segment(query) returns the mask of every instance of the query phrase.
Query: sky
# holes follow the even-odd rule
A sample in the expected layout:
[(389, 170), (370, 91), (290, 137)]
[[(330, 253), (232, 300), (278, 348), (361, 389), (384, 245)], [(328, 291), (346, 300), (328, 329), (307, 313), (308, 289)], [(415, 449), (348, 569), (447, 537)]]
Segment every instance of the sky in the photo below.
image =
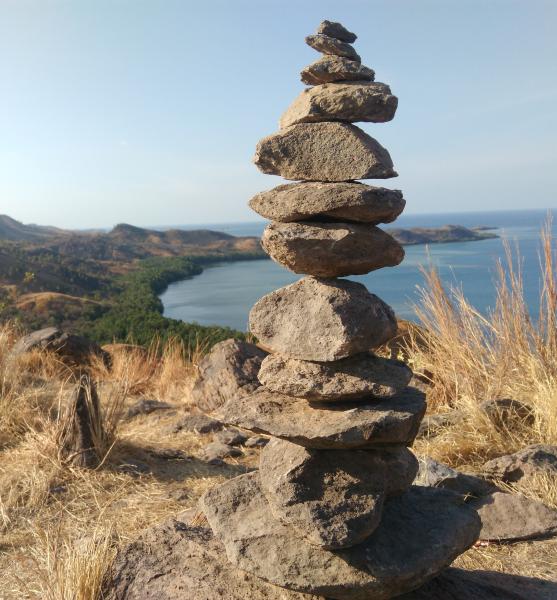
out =
[(389, 84), (400, 102), (393, 122), (360, 125), (389, 150), (400, 177), (375, 183), (404, 190), (408, 214), (557, 207), (557, 2), (550, 0), (202, 0), (0, 0), (0, 212), (22, 221), (73, 228), (108, 227), (123, 221), (141, 226), (206, 224), (257, 220), (246, 204), (254, 193), (284, 183), (279, 177), (260, 174), (251, 161), (257, 141), (277, 130), (279, 116), (303, 89), (298, 72), (320, 56), (303, 42), (323, 19), (339, 21), (359, 36), (355, 44), (364, 64), (376, 70), (376, 80)]

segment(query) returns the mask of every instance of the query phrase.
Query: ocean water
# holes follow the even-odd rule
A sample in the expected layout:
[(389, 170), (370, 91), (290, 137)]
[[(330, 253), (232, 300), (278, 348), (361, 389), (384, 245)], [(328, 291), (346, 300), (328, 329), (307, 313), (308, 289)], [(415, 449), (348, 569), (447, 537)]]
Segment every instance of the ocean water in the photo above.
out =
[[(425, 283), (420, 268), (436, 267), (445, 286), (460, 287), (469, 301), (481, 312), (487, 312), (495, 303), (494, 279), (497, 261), (505, 258), (504, 240), (519, 248), (527, 301), (535, 316), (539, 301), (540, 283), (540, 232), (548, 216), (548, 210), (416, 215), (403, 215), (396, 222), (396, 227), (436, 227), (448, 224), (469, 226), (489, 226), (501, 238), (472, 242), (438, 244), (405, 247), (406, 255), (401, 265), (349, 278), (362, 283), (392, 306), (399, 317), (416, 320), (414, 306), (420, 301), (419, 288)], [(218, 263), (206, 269), (201, 275), (171, 284), (161, 296), (165, 316), (206, 325), (225, 325), (241, 330), (246, 330), (249, 310), (260, 297), (275, 289), (296, 281), (300, 276), (289, 272), (270, 260)], [(227, 224), (211, 224), (204, 227), (237, 235), (260, 236), (266, 222)], [(557, 233), (557, 224), (552, 224), (553, 233)]]

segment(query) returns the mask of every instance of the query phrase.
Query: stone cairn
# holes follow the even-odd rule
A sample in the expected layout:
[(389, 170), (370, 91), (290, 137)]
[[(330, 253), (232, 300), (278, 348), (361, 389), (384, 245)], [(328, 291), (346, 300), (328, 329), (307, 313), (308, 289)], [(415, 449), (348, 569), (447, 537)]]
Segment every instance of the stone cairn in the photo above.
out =
[(401, 263), (404, 249), (376, 224), (393, 222), (406, 205), (400, 191), (355, 182), (360, 179), (396, 177), (391, 157), (381, 145), (352, 122), (390, 122), (399, 102), (386, 84), (374, 82), (374, 71), (364, 66), (351, 44), (357, 37), (338, 23), (326, 21), (305, 42), (324, 56), (301, 71), (302, 81), (309, 85), (280, 118), (280, 131), (259, 141), (254, 160), (261, 171), (297, 181), (255, 195), (249, 206), (271, 221), (263, 234), (262, 245), (274, 261), (305, 277), (260, 299), (250, 312), (249, 329), (271, 354), (263, 361), (259, 377), (263, 386), (247, 397), (227, 403), (220, 411), (222, 421), (259, 433), (269, 434), (273, 439), (262, 451), (259, 471), (241, 475), (206, 492), (200, 504), (216, 537), (224, 543), (229, 561), (238, 568), (288, 590), (343, 600), (381, 599), (394, 597), (416, 588), (440, 572), (478, 539), (480, 527), (479, 517), (456, 494), (440, 489), (411, 486), (419, 465), (410, 450), (426, 408), (424, 394), (408, 385), (413, 373), (404, 363), (370, 353), (394, 335), (398, 326), (392, 309), (362, 285), (339, 277), (360, 274)]

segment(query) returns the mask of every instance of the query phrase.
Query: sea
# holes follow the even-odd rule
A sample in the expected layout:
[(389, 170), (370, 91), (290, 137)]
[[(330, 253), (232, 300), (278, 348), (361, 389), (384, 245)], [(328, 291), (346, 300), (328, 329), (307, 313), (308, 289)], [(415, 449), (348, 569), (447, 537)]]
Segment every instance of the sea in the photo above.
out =
[[(525, 296), (534, 319), (538, 311), (541, 280), (540, 275), (541, 229), (548, 224), (554, 236), (557, 232), (550, 210), (536, 210), (407, 215), (401, 216), (396, 222), (396, 227), (437, 227), (449, 224), (470, 227), (489, 227), (499, 238), (478, 241), (412, 246), (405, 246), (406, 257), (399, 266), (348, 278), (360, 282), (392, 306), (398, 317), (417, 321), (415, 308), (420, 302), (424, 281), (423, 269), (436, 268), (445, 287), (462, 290), (468, 301), (481, 313), (486, 314), (494, 307), (496, 298), (495, 283), (497, 262), (506, 262), (505, 245), (510, 246), (523, 272)], [(228, 326), (241, 331), (246, 330), (249, 310), (258, 299), (269, 292), (298, 280), (300, 276), (288, 271), (272, 261), (266, 259), (217, 263), (206, 268), (200, 275), (171, 284), (161, 296), (165, 316), (199, 324)], [(211, 229), (239, 236), (260, 236), (266, 224), (262, 221), (247, 223), (218, 223), (183, 227), (183, 229)]]

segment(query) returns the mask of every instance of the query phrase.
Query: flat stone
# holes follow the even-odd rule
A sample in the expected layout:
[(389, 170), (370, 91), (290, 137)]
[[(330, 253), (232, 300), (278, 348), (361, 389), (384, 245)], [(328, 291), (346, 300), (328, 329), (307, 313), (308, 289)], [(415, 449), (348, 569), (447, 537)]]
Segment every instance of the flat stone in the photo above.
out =
[(245, 443), (245, 447), (251, 448), (255, 448), (259, 447), (260, 448), (265, 446), (269, 443), (270, 439), (269, 437), (259, 435), (255, 435), (250, 437)]
[(330, 55), (341, 56), (356, 61), (360, 62), (361, 58), (350, 44), (335, 38), (321, 34), (317, 34), (313, 35), (310, 35), (305, 38), (306, 44), (315, 50), (323, 54)]
[(294, 283), (274, 291), (261, 298), (253, 307), (249, 316), (249, 329), (258, 339), (261, 344), (270, 350), (294, 358), (317, 361), (332, 361), (370, 350), (381, 345), (396, 333), (396, 319), (391, 308), (379, 298), (370, 292), (361, 284), (347, 280), (321, 279), (306, 277)]
[(305, 400), (279, 394), (261, 388), (250, 396), (228, 403), (220, 409), (220, 416), (224, 421), (248, 430), (281, 438), (308, 448), (329, 449), (370, 448), (388, 445), (410, 445), (413, 441), (426, 408), (425, 395), (414, 388), (408, 388), (393, 398), (371, 402), (325, 404), (311, 403)]
[(376, 226), (356, 223), (285, 223), (275, 222), (268, 225), (264, 231), (261, 242), (263, 248), (275, 262), (296, 273), (328, 278), (362, 274), (375, 270), (400, 264), (404, 257), (404, 250), (396, 240)]
[(480, 477), (458, 471), (429, 457), (424, 457), (419, 459), (419, 469), (415, 484), (420, 485), (448, 489), (463, 495), (466, 499), (471, 498), (478, 498), (499, 490), (494, 484)]
[(319, 594), (336, 600), (385, 600), (417, 588), (441, 571), (476, 541), (480, 526), (477, 514), (467, 506), (461, 504), (458, 496), (447, 491), (430, 488), (411, 488), (408, 492), (386, 501), (380, 526), (363, 543), (348, 549), (331, 551), (311, 544), (299, 538), (295, 527), (283, 524), (275, 520), (259, 484), (259, 475), (255, 472), (232, 479), (206, 492), (200, 503), (216, 537), (223, 542), (229, 559), (234, 565), (271, 583), (300, 592)]
[(216, 442), (220, 442), (231, 446), (235, 446), (243, 444), (248, 438), (248, 436), (242, 432), (237, 429), (233, 428), (228, 428), (214, 434), (213, 439)]
[(373, 81), (375, 77), (375, 72), (371, 69), (363, 65), (359, 62), (342, 57), (331, 55), (325, 55), (316, 61), (305, 67), (300, 73), (302, 82), (311, 85), (319, 85), (325, 83), (329, 83), (343, 81)]
[(183, 517), (172, 519), (149, 528), (142, 532), (136, 540), (119, 550), (105, 583), (102, 597), (110, 600), (326, 600), (322, 597), (310, 596), (271, 585), (259, 578), (237, 569), (227, 560), (222, 543), (217, 540), (208, 527), (191, 524), (192, 516), (187, 513)]
[(219, 431), (223, 428), (223, 423), (202, 413), (192, 413), (182, 417), (175, 422), (170, 424), (165, 431), (165, 433), (177, 433), (181, 431), (193, 432), (201, 434), (211, 433)]
[(376, 140), (354, 125), (340, 122), (324, 122), (320, 123), (303, 123), (289, 127), (262, 139), (257, 145), (254, 162), (263, 173), (283, 176), (285, 179), (333, 182), (338, 182), (372, 178), (383, 179), (397, 176), (389, 153)]
[(355, 183), (302, 182), (281, 185), (270, 190), (256, 194), (249, 202), (250, 207), (256, 212), (267, 219), (284, 223), (312, 219), (322, 221), (330, 220), (335, 221), (362, 222), (372, 224), (389, 223), (395, 220), (402, 212), (406, 204), (401, 191)]
[(280, 120), (280, 128), (282, 129), (295, 124), (326, 121), (361, 122), (383, 123), (392, 120), (396, 112), (398, 101), (397, 97), (392, 95), (390, 87), (384, 83), (359, 81), (328, 83), (304, 89), (283, 114)]
[(358, 36), (346, 29), (341, 23), (324, 20), (320, 24), (317, 30), (317, 33), (338, 39), (344, 42), (351, 43), (355, 42)]
[(546, 474), (552, 476), (557, 477), (557, 446), (537, 444), (531, 445), (513, 454), (502, 456), (491, 460), (484, 464), (482, 468), (482, 472), (489, 477), (507, 482), (515, 482), (519, 481), (524, 477), (529, 477), (541, 474)]
[(389, 495), (402, 493), (409, 488), (417, 472), (417, 460), (406, 447), (374, 450), (313, 450), (282, 440), (274, 439), (262, 450), (259, 470), (262, 489), (269, 503), (273, 516), (285, 524), (290, 525), (310, 543), (329, 549), (337, 549), (351, 547), (365, 540), (379, 525), (385, 498)]
[(230, 445), (217, 441), (207, 444), (202, 450), (202, 457), (210, 464), (221, 464), (222, 459), (230, 457), (237, 457), (242, 455), (242, 451)]
[(174, 406), (165, 402), (158, 401), (158, 400), (142, 398), (128, 408), (126, 416), (129, 419), (141, 415), (147, 415), (156, 411), (173, 409)]
[(191, 392), (191, 398), (196, 405), (203, 410), (208, 411), (214, 410), (229, 400), (252, 392), (259, 387), (257, 376), (261, 362), (267, 354), (254, 344), (233, 339), (229, 339), (216, 344), (206, 356), (199, 363), (197, 376)]
[(334, 362), (312, 362), (293, 359), (277, 354), (270, 355), (263, 361), (259, 374), (260, 381), (268, 390), (291, 396), (299, 397), (321, 402), (350, 401), (360, 398), (364, 399), (375, 398), (389, 398), (400, 392), (409, 384), (412, 377), (412, 371), (406, 364), (400, 361), (381, 357), (368, 353), (364, 353)]
[(542, 503), (528, 498), (522, 495), (499, 492), (496, 492), (471, 502), (470, 506), (477, 510), (482, 522), (482, 527), (480, 535), (480, 540), (499, 542), (507, 542), (549, 537), (557, 534), (557, 510), (548, 507)]

